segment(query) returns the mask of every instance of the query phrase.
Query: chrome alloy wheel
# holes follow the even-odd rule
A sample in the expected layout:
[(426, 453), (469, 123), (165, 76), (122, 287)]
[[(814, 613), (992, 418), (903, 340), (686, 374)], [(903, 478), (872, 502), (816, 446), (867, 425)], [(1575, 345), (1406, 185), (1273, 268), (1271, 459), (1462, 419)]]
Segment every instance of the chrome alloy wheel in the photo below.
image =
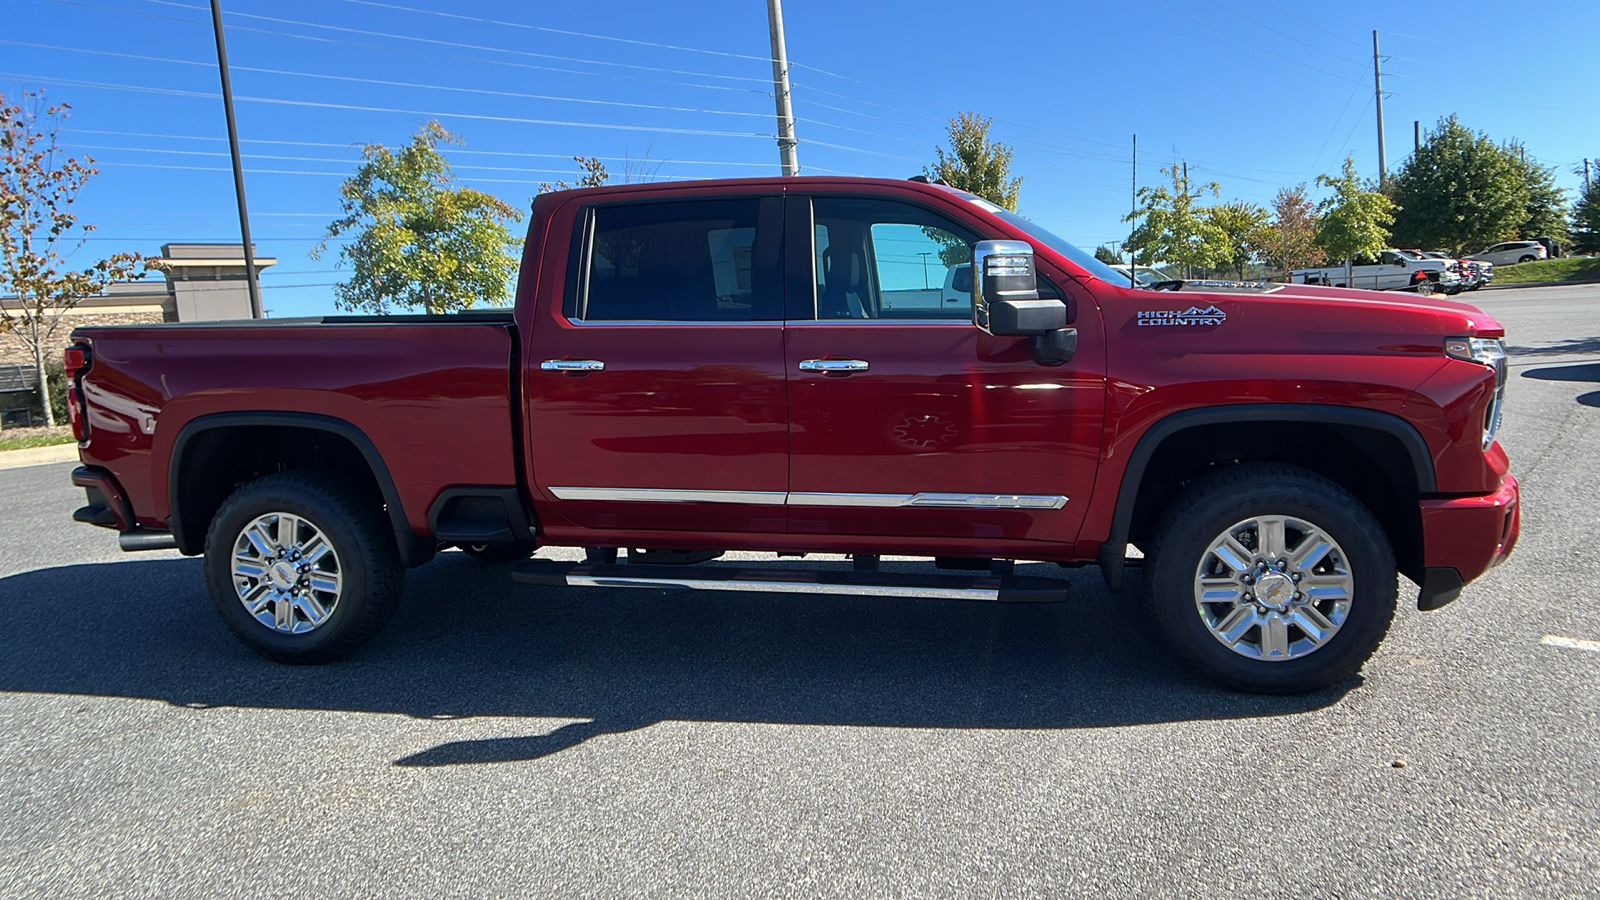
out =
[(1339, 544), (1313, 523), (1286, 516), (1257, 516), (1232, 525), (1216, 538), (1202, 557), (1194, 580), (1194, 595), (1199, 616), (1215, 639), (1244, 657), (1268, 661), (1283, 661), (1303, 657), (1326, 645), (1349, 618), (1355, 582), (1346, 556)]
[(342, 581), (338, 555), (320, 530), (308, 520), (287, 512), (268, 512), (257, 517), (242, 530), (234, 543), (231, 572), (238, 598), (249, 614), (264, 626), (285, 634), (305, 634), (325, 623), (340, 600)]

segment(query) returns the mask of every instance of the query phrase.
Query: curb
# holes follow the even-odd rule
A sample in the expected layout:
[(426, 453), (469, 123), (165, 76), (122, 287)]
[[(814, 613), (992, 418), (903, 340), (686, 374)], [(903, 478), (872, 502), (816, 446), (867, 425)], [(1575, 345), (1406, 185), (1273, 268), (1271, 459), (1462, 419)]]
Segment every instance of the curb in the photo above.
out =
[(79, 459), (79, 449), (76, 443), (62, 444), (0, 452), (0, 469), (12, 468), (70, 461)]
[(1499, 290), (1559, 286), (1576, 286), (1600, 284), (1600, 280), (1567, 280), (1565, 281), (1549, 281), (1543, 282), (1487, 284), (1481, 290)]

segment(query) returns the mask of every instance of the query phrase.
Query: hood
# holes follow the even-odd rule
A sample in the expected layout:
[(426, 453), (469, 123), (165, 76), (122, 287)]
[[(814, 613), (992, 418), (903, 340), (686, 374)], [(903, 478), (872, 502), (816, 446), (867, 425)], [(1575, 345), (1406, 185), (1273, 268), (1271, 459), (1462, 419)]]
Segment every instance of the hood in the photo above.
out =
[(1441, 352), (1443, 338), (1466, 336), (1500, 337), (1507, 331), (1493, 316), (1470, 304), (1436, 295), (1275, 283), (1187, 282), (1178, 290), (1147, 290), (1109, 285), (1098, 291), (1110, 330), (1128, 327), (1140, 335), (1186, 336), (1186, 343), (1198, 345), (1200, 338), (1217, 348), (1244, 341), (1239, 348), (1300, 348), (1313, 353), (1334, 351)]
[(1393, 291), (1375, 291), (1300, 284), (1204, 282), (1186, 282), (1182, 288), (1168, 292), (1119, 287), (1116, 292), (1142, 310), (1201, 311), (1218, 310), (1240, 322), (1253, 320), (1257, 325), (1272, 322), (1275, 331), (1290, 326), (1298, 330), (1346, 331), (1351, 330), (1451, 336), (1504, 336), (1503, 325), (1478, 307), (1445, 296)]

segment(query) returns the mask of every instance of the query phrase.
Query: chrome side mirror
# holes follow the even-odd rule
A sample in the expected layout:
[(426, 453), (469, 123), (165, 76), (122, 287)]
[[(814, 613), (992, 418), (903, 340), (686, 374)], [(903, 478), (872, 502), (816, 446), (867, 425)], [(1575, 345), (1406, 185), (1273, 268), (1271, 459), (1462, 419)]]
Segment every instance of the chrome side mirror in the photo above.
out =
[(973, 308), (974, 324), (989, 334), (1004, 336), (1026, 336), (1042, 334), (1066, 327), (1066, 305), (1059, 299), (1041, 299), (1038, 294), (1032, 247), (1024, 241), (1002, 240), (987, 240), (976, 243), (973, 253)]

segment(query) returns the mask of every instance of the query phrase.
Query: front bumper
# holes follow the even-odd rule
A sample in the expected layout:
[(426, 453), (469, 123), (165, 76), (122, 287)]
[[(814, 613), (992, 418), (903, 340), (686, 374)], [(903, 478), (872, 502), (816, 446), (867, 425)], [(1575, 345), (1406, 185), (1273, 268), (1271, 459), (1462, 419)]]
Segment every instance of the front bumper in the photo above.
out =
[(1425, 570), (1418, 602), (1419, 609), (1436, 609), (1455, 599), (1463, 586), (1505, 560), (1513, 550), (1520, 532), (1519, 482), (1508, 474), (1499, 490), (1487, 495), (1421, 500), (1420, 505)]

